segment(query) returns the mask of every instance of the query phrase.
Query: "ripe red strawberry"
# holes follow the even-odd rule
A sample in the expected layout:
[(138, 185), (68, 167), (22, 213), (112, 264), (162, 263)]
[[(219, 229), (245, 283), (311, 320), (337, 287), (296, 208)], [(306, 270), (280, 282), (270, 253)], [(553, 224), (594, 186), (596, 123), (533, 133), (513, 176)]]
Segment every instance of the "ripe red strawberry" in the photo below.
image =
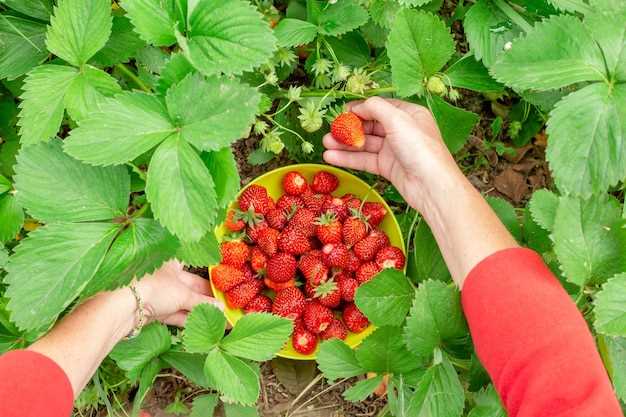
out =
[(275, 282), (266, 278), (265, 277), (264, 282), (265, 286), (271, 289), (276, 292), (278, 292), (281, 290), (288, 288), (295, 287), (296, 285), (295, 279), (292, 279), (286, 282), (281, 283)]
[(347, 337), (348, 330), (345, 325), (341, 320), (335, 318), (326, 329), (320, 335), (321, 340), (327, 340), (333, 338), (337, 338), (343, 340)]
[(369, 261), (373, 259), (378, 251), (389, 244), (388, 237), (382, 231), (376, 230), (372, 230), (365, 238), (355, 244), (353, 248), (356, 255), (363, 261)]
[(295, 257), (287, 253), (278, 253), (268, 259), (267, 263), (266, 274), (268, 279), (279, 283), (288, 281), (295, 278), (297, 263)]
[(292, 335), (292, 343), (294, 350), (302, 354), (308, 355), (312, 353), (316, 350), (317, 346), (318, 340), (317, 336), (311, 332), (303, 328), (296, 328)]
[(258, 294), (245, 306), (244, 310), (246, 313), (261, 312), (268, 312), (268, 313), (272, 311), (272, 302), (270, 298), (262, 294)]
[(334, 175), (328, 172), (324, 171), (319, 171), (314, 175), (313, 180), (311, 187), (314, 192), (324, 194), (329, 194), (335, 191), (339, 184), (338, 178)]
[(329, 308), (337, 308), (341, 301), (341, 293), (336, 282), (331, 279), (321, 284), (314, 288), (314, 296), (319, 302), (322, 305)]
[(267, 265), (267, 257), (263, 251), (258, 247), (252, 247), (250, 258), (250, 263), (252, 268), (256, 273), (260, 275), (264, 275)]
[(235, 210), (229, 210), (227, 214), (226, 218), (224, 222), (225, 227), (230, 231), (235, 232), (239, 232), (245, 228), (245, 224), (238, 213), (235, 212)]
[(337, 283), (343, 300), (349, 302), (353, 302), (356, 291), (360, 283), (355, 279), (351, 277), (346, 276), (337, 279)]
[(331, 213), (335, 215), (337, 219), (341, 222), (345, 221), (348, 216), (349, 216), (349, 212), (348, 208), (344, 202), (341, 198), (332, 198), (327, 200), (326, 200), (322, 208), (322, 213)]
[(285, 210), (276, 208), (268, 211), (265, 217), (268, 224), (271, 227), (278, 230), (282, 230), (286, 225), (288, 221), (288, 216)]
[(211, 269), (211, 278), (216, 288), (223, 292), (225, 292), (233, 288), (246, 280), (246, 278), (243, 271), (230, 265), (220, 264)]
[(327, 244), (322, 248), (323, 256), (324, 263), (329, 267), (334, 268), (346, 268), (350, 259), (349, 251), (344, 244), (340, 243), (338, 244)]
[(399, 270), (403, 270), (405, 263), (405, 256), (401, 249), (393, 246), (386, 246), (379, 251), (376, 256), (376, 262), (381, 269), (390, 268), (395, 268)]
[(346, 203), (352, 199), (357, 197), (350, 193), (343, 194), (340, 198)]
[(367, 225), (361, 218), (357, 217), (348, 217), (345, 221), (342, 227), (343, 242), (349, 247), (351, 247), (363, 239), (364, 239), (367, 234), (368, 229)]
[(325, 330), (330, 324), (334, 317), (332, 311), (328, 308), (315, 301), (310, 301), (306, 303), (303, 314), (305, 327), (314, 334), (318, 334)]
[(256, 279), (255, 278), (255, 273), (252, 269), (250, 265), (246, 263), (246, 264), (242, 265), (244, 266), (240, 269), (243, 271), (245, 279), (248, 281)]
[(282, 195), (278, 200), (276, 204), (276, 208), (285, 211), (287, 214), (297, 209), (305, 208), (305, 204), (302, 198), (298, 196), (286, 195)]
[(367, 218), (369, 223), (374, 227), (378, 226), (382, 221), (386, 215), (387, 211), (384, 206), (380, 203), (372, 202), (364, 202), (362, 210), (363, 215)]
[(314, 285), (318, 285), (321, 283), (326, 281), (328, 277), (328, 268), (324, 264), (320, 258), (310, 252), (302, 255), (298, 263), (298, 267), (307, 281)]
[(360, 210), (362, 201), (358, 198), (354, 197), (347, 200), (344, 199), (344, 201), (349, 210)]
[(221, 243), (220, 248), (222, 263), (234, 266), (240, 268), (249, 260), (250, 256), (250, 249), (246, 243), (240, 240), (234, 240), (230, 241), (226, 241)]
[(253, 279), (244, 282), (226, 292), (226, 301), (229, 307), (234, 308), (242, 308), (248, 304), (263, 288), (263, 284), (261, 281)]
[(266, 255), (271, 256), (277, 253), (278, 249), (278, 243), (280, 232), (275, 229), (267, 227), (259, 231), (257, 235), (256, 242), (258, 246)]
[(305, 207), (313, 212), (317, 216), (321, 215), (323, 204), (324, 206), (325, 201), (331, 198), (333, 198), (327, 194), (323, 194), (315, 193), (309, 190), (302, 194), (302, 200), (304, 201)]
[(361, 260), (355, 255), (353, 250), (349, 250), (349, 257), (348, 262), (346, 265), (345, 270), (349, 272), (356, 272), (358, 268), (359, 268), (361, 264)]
[(242, 211), (248, 211), (249, 207), (253, 207), (254, 211), (263, 215), (267, 213), (273, 203), (268, 195), (267, 190), (260, 185), (252, 184), (243, 191), (239, 198), (239, 206)]
[(316, 224), (317, 218), (314, 212), (305, 208), (297, 210), (293, 215), (289, 221), (288, 228), (296, 228), (304, 233), (306, 237), (311, 237), (315, 235), (316, 231)]
[(362, 121), (355, 113), (349, 112), (344, 112), (337, 116), (331, 124), (331, 135), (340, 143), (357, 148), (362, 148), (365, 143), (365, 134)]
[(278, 292), (273, 300), (272, 313), (284, 317), (294, 320), (298, 318), (303, 313), (305, 306), (305, 297), (299, 289), (295, 287), (289, 287)]
[(263, 220), (253, 225), (252, 225), (247, 228), (247, 235), (249, 238), (253, 243), (257, 241), (259, 234), (262, 230), (266, 229), (270, 226)]
[(278, 239), (278, 246), (281, 251), (295, 255), (303, 254), (311, 249), (311, 245), (309, 239), (303, 232), (296, 228), (286, 228), (280, 235)]
[(325, 213), (315, 222), (316, 226), (316, 235), (322, 244), (333, 243), (342, 243), (342, 225), (337, 219), (335, 215), (329, 213)]
[(289, 171), (283, 178), (282, 182), (285, 193), (289, 195), (299, 195), (303, 193), (308, 187), (306, 180), (303, 175), (296, 171)]
[(369, 321), (365, 315), (357, 308), (355, 304), (349, 303), (344, 307), (343, 314), (343, 320), (346, 326), (351, 332), (355, 333), (359, 333), (366, 329), (369, 325)]
[(370, 280), (380, 272), (381, 268), (376, 263), (372, 262), (368, 262), (361, 265), (357, 271), (355, 276), (357, 281), (361, 284)]

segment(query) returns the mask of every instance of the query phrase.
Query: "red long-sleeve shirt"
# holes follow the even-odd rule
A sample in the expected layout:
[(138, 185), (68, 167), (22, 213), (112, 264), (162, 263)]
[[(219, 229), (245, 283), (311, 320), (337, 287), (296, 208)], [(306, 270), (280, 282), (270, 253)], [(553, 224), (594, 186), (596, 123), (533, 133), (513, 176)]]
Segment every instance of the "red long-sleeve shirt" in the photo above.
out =
[[(563, 288), (536, 253), (526, 249), (508, 249), (492, 255), (477, 265), (466, 279), (462, 294), (462, 302), (478, 355), (490, 375), (510, 417), (622, 417), (623, 415), (586, 323)], [(70, 384), (65, 374), (53, 361), (39, 354), (27, 351), (14, 351), (0, 357), (0, 417), (65, 417), (71, 414), (73, 397)]]

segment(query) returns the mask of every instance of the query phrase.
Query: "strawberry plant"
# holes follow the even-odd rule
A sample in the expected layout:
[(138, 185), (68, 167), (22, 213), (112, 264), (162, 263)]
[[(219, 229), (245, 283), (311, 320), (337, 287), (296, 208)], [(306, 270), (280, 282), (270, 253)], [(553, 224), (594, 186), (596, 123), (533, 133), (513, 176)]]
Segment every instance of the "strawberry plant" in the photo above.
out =
[[(556, 186), (534, 192), (527, 206), (515, 208), (500, 198), (487, 199), (518, 242), (540, 252), (593, 329), (598, 347), (619, 398), (626, 403), (626, 251), (624, 185), (626, 174), (626, 38), (623, 0), (480, 0), (471, 3), (425, 0), (0, 0), (0, 352), (28, 346), (78, 303), (97, 292), (124, 286), (175, 256), (189, 266), (223, 265), (214, 269), (213, 282), (227, 292), (234, 307), (243, 307), (247, 315), (225, 336), (224, 316), (207, 305), (194, 310), (181, 339), (165, 326), (150, 324), (137, 339), (120, 343), (110, 357), (137, 387), (136, 410), (161, 369), (175, 367), (192, 383), (215, 392), (194, 398), (191, 415), (206, 415), (223, 399), (226, 416), (250, 412), (259, 394), (259, 361), (269, 360), (291, 338), (305, 353), (319, 346), (318, 367), (330, 382), (367, 374), (343, 394), (347, 400), (362, 401), (386, 382), (387, 411), (396, 416), (424, 414), (443, 416), (504, 415), (496, 393), (476, 357), (450, 275), (427, 224), (390, 187), (385, 194), (401, 222), (409, 252), (406, 257), (387, 246), (375, 228), (389, 212), (349, 197), (319, 198), (336, 190), (336, 179), (320, 173), (309, 186), (296, 174), (284, 179), (285, 194), (273, 206), (264, 204), (263, 190), (253, 189), (240, 202), (240, 212), (226, 211), (240, 189), (240, 173), (249, 164), (320, 161), (322, 135), (329, 131), (349, 145), (362, 146), (362, 130), (344, 106), (347, 101), (379, 95), (417, 102), (431, 109), (449, 149), (460, 157), (470, 134), (481, 136), (489, 122), (494, 147), (502, 156), (529, 145), (544, 128), (548, 136), (546, 157)], [(277, 316), (303, 315), (306, 298), (315, 298), (317, 314), (307, 313), (317, 334)], [(341, 340), (347, 332), (360, 332), (371, 322), (378, 328), (354, 351)], [(235, 237), (226, 244), (218, 242), (213, 229), (224, 222)], [(327, 309), (336, 309), (338, 295), (344, 304), (341, 321), (328, 316)], [(109, 402), (90, 398), (102, 389), (92, 385), (81, 401), (92, 404)], [(323, 244), (317, 257), (307, 257), (312, 236)], [(260, 285), (282, 294), (280, 304), (260, 293)], [(266, 278), (255, 287), (247, 278), (264, 273)], [(312, 285), (294, 288), (297, 273)], [(243, 248), (242, 232), (255, 242)], [(282, 233), (292, 221), (299, 230)], [(177, 400), (173, 410), (187, 407)]]

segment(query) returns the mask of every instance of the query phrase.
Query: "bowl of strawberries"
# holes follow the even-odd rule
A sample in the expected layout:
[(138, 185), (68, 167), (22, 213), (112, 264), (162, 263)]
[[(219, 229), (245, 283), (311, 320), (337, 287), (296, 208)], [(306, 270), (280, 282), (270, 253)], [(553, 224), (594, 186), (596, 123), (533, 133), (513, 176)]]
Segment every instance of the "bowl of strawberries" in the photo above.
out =
[(290, 341), (278, 355), (294, 359), (315, 359), (319, 342), (335, 337), (342, 339), (353, 349), (375, 329), (354, 304), (355, 290), (385, 268), (405, 269), (405, 249), (400, 227), (384, 199), (366, 183), (352, 174), (331, 166), (312, 164), (300, 164), (280, 168), (262, 175), (243, 188), (228, 210), (224, 223), (217, 228), (216, 235), (220, 241), (221, 263), (210, 268), (211, 282), (215, 296), (226, 304), (225, 315), (233, 326), (245, 313), (267, 312), (294, 320), (294, 330)]

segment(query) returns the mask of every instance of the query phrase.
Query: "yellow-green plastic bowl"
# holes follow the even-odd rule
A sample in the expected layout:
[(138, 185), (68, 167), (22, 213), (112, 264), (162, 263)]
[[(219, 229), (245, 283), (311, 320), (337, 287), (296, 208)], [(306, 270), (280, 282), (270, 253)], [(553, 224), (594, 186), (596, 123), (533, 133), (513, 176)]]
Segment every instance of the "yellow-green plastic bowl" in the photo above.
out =
[[(268, 172), (252, 181), (249, 185), (254, 184), (264, 186), (275, 201), (283, 194), (282, 179), (288, 171), (298, 171), (311, 183), (314, 174), (320, 171), (328, 171), (339, 178), (339, 187), (332, 195), (339, 196), (349, 193), (371, 202), (377, 202), (383, 204), (389, 213), (378, 227), (389, 236), (391, 245), (400, 247), (406, 255), (405, 246), (400, 227), (390, 208), (381, 196), (365, 182), (357, 177), (343, 170), (332, 166), (316, 164), (299, 164), (282, 167)], [(232, 309), (227, 306), (224, 294), (214, 287), (211, 280), (213, 292), (216, 298), (222, 301), (226, 305), (225, 315), (229, 323), (233, 326), (244, 314), (241, 309)], [(299, 360), (315, 360), (317, 353), (317, 349), (313, 354), (304, 355), (294, 350), (290, 340), (285, 347), (277, 355), (282, 357)], [(371, 325), (361, 333), (349, 333), (345, 341), (351, 348), (355, 348), (369, 335), (374, 331), (375, 327)], [(216, 228), (216, 235), (219, 241), (227, 232), (223, 224)], [(228, 208), (233, 209), (237, 208), (237, 199)]]

